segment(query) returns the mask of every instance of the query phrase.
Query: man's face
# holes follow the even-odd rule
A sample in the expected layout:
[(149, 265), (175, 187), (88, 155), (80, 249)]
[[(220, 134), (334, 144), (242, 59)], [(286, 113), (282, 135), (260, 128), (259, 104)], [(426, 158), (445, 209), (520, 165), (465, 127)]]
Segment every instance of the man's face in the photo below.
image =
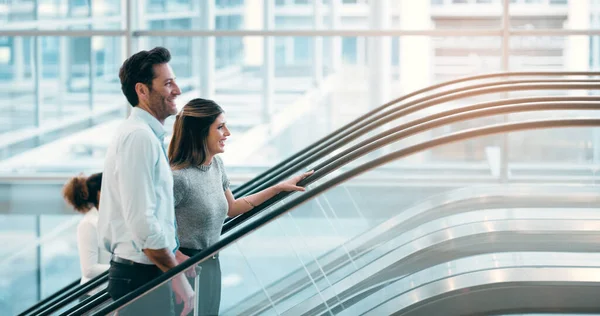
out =
[(149, 94), (149, 108), (154, 112), (158, 119), (162, 121), (171, 115), (175, 115), (177, 112), (177, 108), (175, 102), (176, 97), (182, 93), (175, 82), (175, 76), (169, 64), (165, 63), (166, 64), (158, 64), (153, 66), (155, 77), (152, 82), (152, 85)]

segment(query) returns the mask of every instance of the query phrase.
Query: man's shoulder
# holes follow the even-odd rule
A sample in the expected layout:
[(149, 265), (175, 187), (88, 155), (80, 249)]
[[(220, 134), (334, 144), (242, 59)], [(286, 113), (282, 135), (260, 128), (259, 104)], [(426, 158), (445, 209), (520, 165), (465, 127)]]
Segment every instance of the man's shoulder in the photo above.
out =
[(120, 125), (116, 133), (116, 138), (117, 142), (122, 142), (128, 140), (145, 140), (153, 142), (158, 141), (150, 127), (143, 123), (135, 120), (128, 119)]
[(124, 135), (137, 134), (142, 135), (153, 136), (154, 134), (152, 130), (148, 125), (141, 121), (130, 118), (128, 118), (121, 124), (118, 130), (118, 135)]

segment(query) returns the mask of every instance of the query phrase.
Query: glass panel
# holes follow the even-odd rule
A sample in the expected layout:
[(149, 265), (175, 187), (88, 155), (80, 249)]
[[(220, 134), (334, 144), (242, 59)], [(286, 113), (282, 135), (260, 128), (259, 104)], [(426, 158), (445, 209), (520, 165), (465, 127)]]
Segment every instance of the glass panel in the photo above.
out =
[(41, 236), (52, 236), (51, 240), (44, 241), (41, 248), (42, 272), (43, 279), (42, 286), (42, 297), (46, 297), (54, 293), (74, 280), (81, 277), (77, 244), (77, 224), (80, 220), (80, 216), (66, 215), (46, 215), (41, 217)]
[[(36, 70), (34, 64), (35, 57), (34, 50), (34, 39), (31, 37), (1, 37), (0, 42), (0, 84), (3, 88), (0, 91), (0, 103), (2, 107), (2, 111), (0, 129), (0, 141), (6, 141), (9, 139), (2, 137), (3, 134), (25, 130), (36, 126), (36, 99), (35, 86), (33, 83)], [(2, 151), (4, 157), (11, 154), (6, 149)]]
[(123, 17), (121, 14), (123, 0), (18, 0), (16, 1), (10, 1), (0, 4), (0, 29), (3, 26), (8, 26), (12, 29), (21, 29), (25, 30), (34, 29), (63, 29), (75, 24), (70, 22), (76, 18), (79, 26), (91, 26), (102, 29), (117, 29), (121, 28), (120, 23)]
[(90, 54), (91, 38), (43, 37), (41, 41), (42, 49), (42, 78), (41, 95), (42, 102), (41, 107), (41, 125), (54, 124), (72, 116), (89, 111), (90, 103)]
[(55, 292), (80, 277), (79, 260), (76, 242), (76, 228), (80, 216), (65, 215), (61, 216), (24, 215), (5, 215), (0, 217), (3, 227), (0, 242), (11, 247), (4, 247), (5, 252), (0, 265), (5, 273), (0, 276), (0, 311), (7, 315), (13, 315), (18, 313)]
[[(2, 258), (5, 258), (0, 265), (2, 270), (0, 289), (0, 311), (6, 315), (14, 315), (38, 301), (37, 295), (38, 285), (35, 277), (37, 254), (35, 248), (22, 251), (23, 248), (35, 241), (36, 237), (36, 222), (34, 216), (22, 215), (2, 215), (0, 218), (0, 241), (4, 246), (2, 248)], [(13, 259), (13, 255), (19, 251), (19, 255)], [(16, 286), (22, 289), (20, 291), (15, 291)]]
[(37, 11), (35, 4), (35, 0), (22, 0), (18, 1), (3, 2), (5, 3), (1, 4), (4, 6), (4, 10), (0, 10), (0, 25), (11, 23), (11, 24), (21, 22), (31, 21), (36, 19)]
[[(526, 133), (514, 133), (509, 136), (509, 164), (510, 172), (516, 181), (538, 177), (551, 175), (568, 177), (573, 182), (596, 183), (595, 177), (598, 173), (600, 158), (600, 138), (597, 129), (572, 129), (563, 131), (547, 130), (534, 131)], [(566, 37), (513, 37), (511, 43), (511, 70), (515, 71), (536, 69), (547, 71), (596, 71), (600, 69), (599, 49), (600, 37), (596, 36), (570, 36)], [(545, 117), (599, 117), (598, 111), (579, 111), (532, 112), (507, 115), (508, 120), (534, 119)], [(555, 96), (598, 96), (597, 89), (579, 90), (543, 90), (508, 93), (508, 97)], [(572, 79), (587, 79), (585, 77), (569, 78)], [(588, 79), (598, 79), (596, 76)]]
[[(431, 12), (432, 26), (428, 27), (425, 25), (419, 28), (449, 29), (492, 29), (501, 27), (502, 19), (502, 0), (476, 1), (467, 0), (461, 1), (452, 1), (441, 0), (437, 1), (431, 1)], [(411, 25), (415, 22), (412, 20), (411, 9), (406, 8), (406, 13), (407, 25)]]
[(552, 37), (521, 36), (511, 38), (510, 45), (510, 70), (517, 71), (524, 69), (533, 70), (574, 71), (584, 71), (598, 69), (598, 36), (576, 36), (562, 37), (556, 36)]
[[(5, 86), (0, 95), (5, 114), (0, 119), (9, 120), (1, 126), (9, 128), (0, 132), (0, 173), (15, 173), (27, 170), (38, 172), (79, 172), (88, 168), (97, 169), (102, 167), (103, 151), (116, 125), (125, 116), (126, 102), (123, 97), (115, 100), (115, 95), (121, 95), (118, 73), (123, 57), (123, 41), (120, 37), (41, 37), (35, 38), (10, 37), (4, 42), (5, 60), (8, 71), (0, 77), (0, 84)], [(35, 53), (38, 46), (39, 54)]]
[[(140, 18), (148, 22), (167, 21), (174, 18), (189, 20), (205, 19), (210, 23), (199, 21), (188, 27), (194, 29), (235, 30), (239, 29), (254, 30), (274, 29), (281, 30), (306, 30), (321, 29), (344, 30), (395, 29), (407, 30), (452, 29), (492, 29), (501, 27), (502, 6), (500, 1), (461, 3), (431, 3), (427, 1), (414, 2), (405, 0), (399, 1), (326, 1), (320, 0), (284, 1), (272, 0), (268, 9), (265, 4), (270, 2), (252, 0), (220, 1), (202, 3), (198, 5), (191, 1), (144, 0), (139, 3), (145, 7)], [(169, 29), (177, 29), (173, 25), (163, 24), (160, 28)], [(143, 29), (157, 29), (149, 24), (142, 24)], [(267, 9), (270, 14), (267, 21), (263, 18)], [(209, 20), (205, 18), (207, 14), (213, 17)], [(476, 18), (471, 18), (475, 15), (480, 15)]]
[(510, 8), (511, 19), (510, 23), (512, 28), (521, 29), (600, 29), (600, 3), (596, 0), (589, 0), (571, 1), (561, 0), (539, 1), (511, 1)]

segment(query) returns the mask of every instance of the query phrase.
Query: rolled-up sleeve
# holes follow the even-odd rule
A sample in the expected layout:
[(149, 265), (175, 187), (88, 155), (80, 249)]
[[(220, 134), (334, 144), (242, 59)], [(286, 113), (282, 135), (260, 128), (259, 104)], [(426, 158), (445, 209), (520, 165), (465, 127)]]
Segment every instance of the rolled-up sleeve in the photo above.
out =
[(121, 178), (118, 182), (119, 188), (119, 194), (122, 201), (123, 215), (126, 224), (133, 235), (133, 245), (140, 250), (145, 249), (160, 249), (169, 247), (169, 243), (157, 217), (157, 198), (155, 188), (155, 175), (161, 148), (157, 146), (156, 141), (151, 138), (155, 137), (144, 130), (136, 130), (125, 137), (116, 159), (116, 165)]

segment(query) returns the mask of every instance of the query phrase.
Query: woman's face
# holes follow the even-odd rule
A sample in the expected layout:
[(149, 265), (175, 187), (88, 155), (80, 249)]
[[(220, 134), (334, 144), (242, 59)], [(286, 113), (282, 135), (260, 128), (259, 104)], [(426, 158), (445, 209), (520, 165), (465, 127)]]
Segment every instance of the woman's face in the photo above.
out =
[(207, 145), (209, 153), (208, 154), (213, 156), (219, 153), (224, 153), (225, 142), (230, 133), (226, 125), (224, 113), (221, 113), (212, 124), (209, 128), (209, 133), (207, 137)]

